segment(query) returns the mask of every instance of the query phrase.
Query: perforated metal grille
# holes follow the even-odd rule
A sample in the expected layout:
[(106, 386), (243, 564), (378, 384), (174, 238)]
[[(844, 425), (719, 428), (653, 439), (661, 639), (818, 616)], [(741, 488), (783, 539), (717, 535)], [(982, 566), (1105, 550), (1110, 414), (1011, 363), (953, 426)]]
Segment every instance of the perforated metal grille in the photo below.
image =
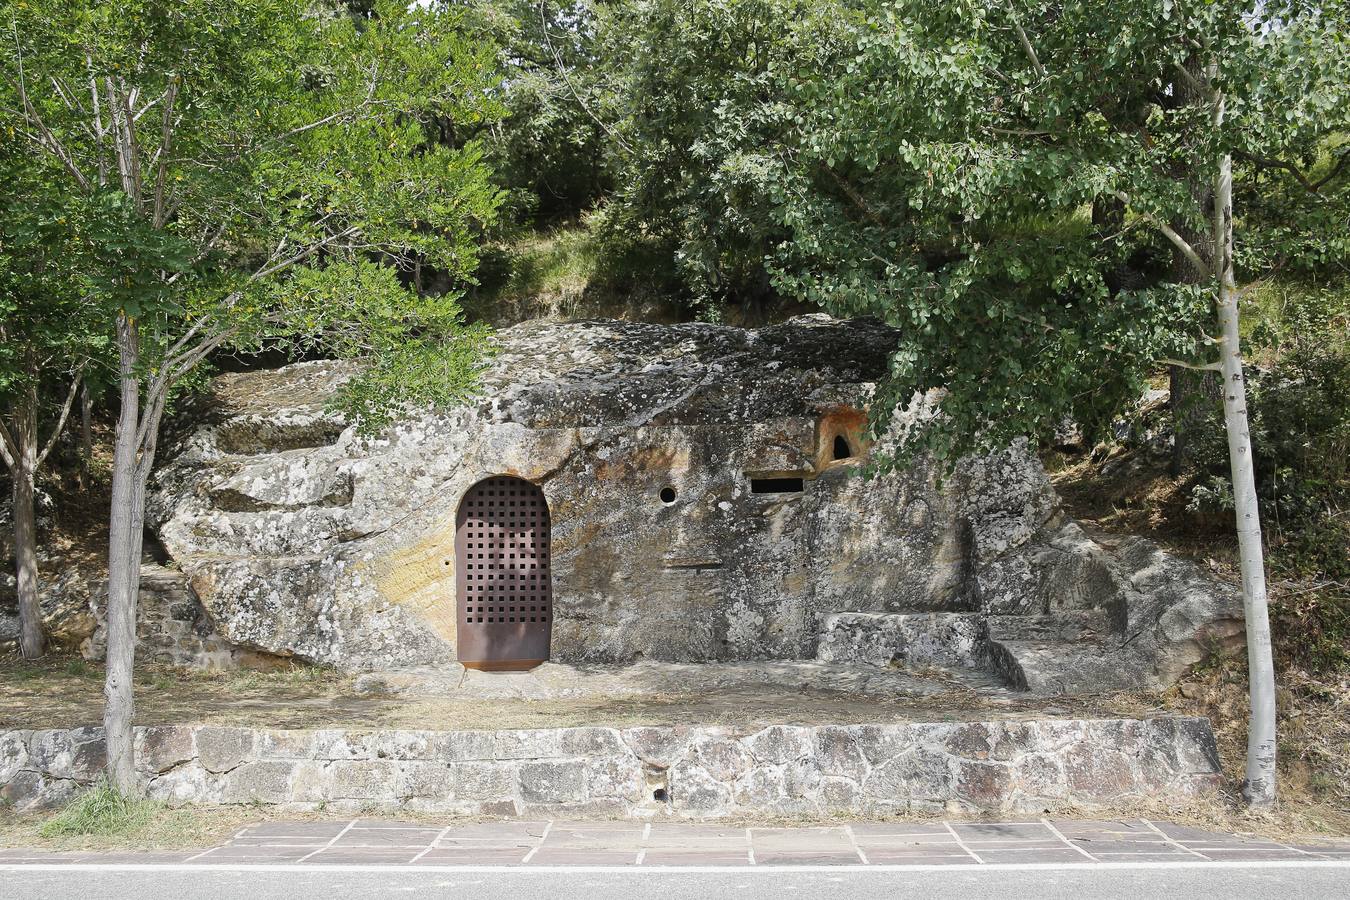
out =
[(481, 481), (468, 492), (460, 506), (456, 540), (459, 592), (458, 632), (460, 661), (537, 661), (547, 658), (549, 622), (552, 617), (548, 509), (540, 488), (519, 478), (500, 476)]

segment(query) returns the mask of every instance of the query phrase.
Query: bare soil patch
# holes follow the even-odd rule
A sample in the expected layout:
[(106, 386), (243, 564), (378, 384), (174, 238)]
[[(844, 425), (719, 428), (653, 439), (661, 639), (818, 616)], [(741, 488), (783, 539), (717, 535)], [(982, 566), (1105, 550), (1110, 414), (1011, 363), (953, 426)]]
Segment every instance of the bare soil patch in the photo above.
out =
[[(1014, 718), (1076, 718), (1147, 717), (1172, 712), (1162, 699), (1141, 693), (1045, 699), (985, 695), (953, 682), (951, 690), (928, 696), (894, 698), (817, 689), (786, 689), (764, 684), (732, 684), (697, 692), (660, 692), (634, 696), (531, 699), (521, 698), (359, 696), (352, 678), (321, 669), (299, 668), (284, 671), (216, 674), (147, 667), (137, 672), (136, 715), (138, 724), (213, 724), (273, 728), (399, 728), (451, 730), (693, 724), (753, 728), (776, 724), (842, 724), (923, 721), (963, 721)], [(32, 664), (9, 654), (0, 657), (0, 728), (63, 728), (102, 724), (102, 668), (74, 657), (51, 657)]]

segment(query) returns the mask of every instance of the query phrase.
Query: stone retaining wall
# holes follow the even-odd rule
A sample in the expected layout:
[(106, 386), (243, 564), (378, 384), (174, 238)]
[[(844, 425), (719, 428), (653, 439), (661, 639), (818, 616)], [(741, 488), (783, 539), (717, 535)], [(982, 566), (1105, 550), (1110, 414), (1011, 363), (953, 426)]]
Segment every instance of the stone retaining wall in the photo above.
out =
[[(849, 813), (881, 816), (934, 811), (1032, 812), (1070, 806), (1083, 809), (1145, 799), (1184, 799), (1207, 793), (1222, 783), (1210, 722), (1201, 718), (1158, 718), (1145, 720), (1059, 720), (830, 726), (774, 726), (744, 734), (722, 727), (588, 727), (540, 730), (446, 731), (270, 730), (209, 726), (156, 726), (137, 729), (138, 762), (152, 796), (174, 804), (267, 804), (299, 810), (408, 810), (462, 815), (629, 816), (673, 815), (692, 818)], [(0, 732), (0, 798), (20, 809), (56, 805), (96, 778), (105, 760), (100, 728)]]

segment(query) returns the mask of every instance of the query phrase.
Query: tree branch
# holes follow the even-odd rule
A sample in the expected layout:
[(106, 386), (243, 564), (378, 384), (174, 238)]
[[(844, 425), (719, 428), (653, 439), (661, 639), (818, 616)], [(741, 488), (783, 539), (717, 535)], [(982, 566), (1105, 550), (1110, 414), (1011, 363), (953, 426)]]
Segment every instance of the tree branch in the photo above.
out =
[(1189, 71), (1183, 66), (1178, 64), (1174, 68), (1192, 91), (1198, 95), (1203, 96), (1209, 93), (1209, 88), (1203, 84)]
[(162, 228), (166, 220), (165, 189), (168, 166), (168, 156), (173, 134), (172, 114), (180, 82), (176, 75), (165, 93), (161, 132), (161, 140), (155, 154), (158, 160), (153, 201), (153, 222), (155, 228)]
[(1316, 193), (1316, 189), (1304, 173), (1291, 163), (1283, 160), (1260, 156), (1243, 151), (1235, 151), (1236, 155), (1262, 168), (1272, 168), (1287, 171), (1305, 188), (1311, 192)]
[(604, 121), (599, 118), (581, 98), (571, 79), (561, 55), (553, 45), (546, 17), (544, 4), (540, 1), (539, 8), (541, 27), (546, 47), (554, 59), (557, 70), (563, 79), (574, 99), (583, 111), (604, 130), (606, 134), (618, 144), (627, 154), (632, 155), (634, 151), (626, 141)]
[(31, 102), (23, 82), (22, 73), (18, 83), (6, 75), (6, 80), (19, 95), (23, 108), (23, 116), (37, 131), (38, 143), (46, 148), (75, 180), (82, 190), (87, 192), (91, 189), (89, 183), (65, 148), (49, 129)]
[[(1196, 268), (1200, 272), (1212, 277), (1215, 275), (1213, 268), (1207, 264), (1191, 244), (1187, 241), (1169, 225), (1146, 211), (1136, 210), (1137, 214), (1151, 222), (1169, 239)], [(1128, 206), (1131, 202), (1129, 195), (1122, 191), (1117, 190), (1113, 194)]]
[(83, 115), (87, 115), (87, 111), (61, 79), (54, 75), (50, 75), (49, 80), (57, 95), (71, 112), (77, 112)]
[(48, 440), (37, 456), (35, 467), (40, 467), (54, 447), (59, 437), (63, 432), (75, 398), (82, 381), (82, 375), (85, 363), (81, 362), (77, 368), (72, 378), (70, 387), (63, 404), (57, 421)]
[(252, 283), (293, 265), (317, 252), (324, 247), (344, 238), (359, 233), (362, 229), (358, 226), (352, 226), (342, 232), (330, 236), (307, 247), (290, 257), (256, 271), (247, 279), (247, 283)]
[(1021, 25), (1012, 2), (1008, 1), (1007, 6), (1012, 24), (1017, 34), (1023, 49), (1037, 74), (1043, 79), (1047, 77), (1047, 71), (1041, 63), (1026, 33)]
[[(147, 389), (147, 402), (152, 404), (165, 396), (175, 382), (238, 332), (238, 327), (232, 325), (204, 337), (196, 345), (186, 349), (193, 338), (202, 333), (208, 324), (219, 317), (201, 317), (167, 352), (161, 364), (160, 370)], [(298, 263), (334, 242), (357, 233), (361, 230), (357, 225), (312, 244), (289, 257), (266, 265), (248, 276), (245, 286)], [(142, 419), (136, 438), (138, 446), (145, 446), (152, 417), (146, 414)], [(228, 311), (244, 295), (241, 287), (227, 295), (221, 303), (222, 311)], [(269, 259), (274, 259), (280, 251), (280, 243)]]
[(105, 78), (105, 87), (116, 156), (123, 191), (139, 208), (141, 204), (141, 190), (140, 161), (135, 135), (134, 124), (130, 119), (130, 105), (127, 97), (122, 91), (115, 88), (112, 77)]
[(871, 221), (879, 227), (885, 227), (885, 223), (866, 201), (857, 189), (833, 169), (828, 166), (824, 166), (825, 169), (857, 208)]
[(1350, 151), (1341, 152), (1337, 162), (1330, 172), (1322, 178), (1312, 184), (1312, 189), (1315, 193), (1335, 178), (1345, 169), (1348, 162), (1350, 162)]
[(1222, 365), (1218, 362), (1199, 364), (1168, 358), (1162, 358), (1157, 360), (1158, 363), (1196, 371), (1222, 371)]
[(1315, 194), (1319, 193), (1320, 189), (1339, 175), (1350, 160), (1350, 153), (1344, 153), (1340, 156), (1330, 172), (1315, 182), (1310, 179), (1305, 173), (1293, 164), (1284, 160), (1261, 156), (1244, 151), (1235, 151), (1235, 155), (1262, 168), (1270, 168), (1283, 170), (1288, 172), (1308, 191)]
[(23, 61), (23, 56), (17, 30), (17, 23), (13, 18), (11, 21), (18, 72), (18, 82), (6, 76), (6, 81), (17, 91), (24, 109), (24, 118), (36, 128), (42, 137), (41, 141), (59, 161), (85, 192), (89, 191), (90, 187), (89, 183), (75, 163), (73, 158), (46, 125), (32, 103), (26, 88), (26, 79)]
[(171, 76), (171, 83), (159, 96), (143, 105), (139, 110), (134, 110), (134, 99), (132, 103), (133, 111), (130, 118), (132, 122), (136, 122), (148, 111), (161, 101), (167, 98), (171, 106), (178, 89), (179, 80), (177, 76)]
[(17, 466), (17, 461), (20, 455), (17, 445), (4, 421), (0, 419), (0, 456), (11, 470)]
[(85, 55), (86, 68), (89, 73), (89, 84), (91, 96), (93, 127), (97, 151), (95, 155), (97, 161), (99, 186), (104, 187), (107, 183), (107, 166), (106, 157), (103, 151), (104, 140), (107, 134), (103, 121), (97, 79), (94, 73), (91, 56)]

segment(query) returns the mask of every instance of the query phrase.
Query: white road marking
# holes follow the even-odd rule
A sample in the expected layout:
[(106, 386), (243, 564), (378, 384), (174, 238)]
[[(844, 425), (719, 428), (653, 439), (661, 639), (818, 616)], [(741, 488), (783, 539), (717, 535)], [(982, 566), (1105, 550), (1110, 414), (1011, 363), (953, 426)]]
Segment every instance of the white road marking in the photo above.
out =
[(428, 845), (409, 862), (414, 863), (419, 860), (434, 848), (435, 848), (439, 841), (447, 835), (452, 826), (446, 825)]
[(544, 844), (553, 826), (553, 820), (548, 820), (538, 842), (522, 859), (522, 863), (528, 863)]
[(849, 839), (855, 852), (861, 861), (863, 865), (869, 865), (869, 860), (857, 842), (856, 837), (850, 825), (844, 824), (842, 827)]
[(1165, 842), (1174, 847), (1202, 859), (1208, 859), (1203, 854), (1181, 844), (1162, 831), (1150, 819), (1141, 819), (1141, 821), (1152, 831), (1162, 838)]
[[(982, 858), (967, 846), (949, 822), (944, 821), (943, 824), (956, 842), (958, 847), (969, 855), (978, 863), (983, 864)], [(959, 868), (960, 864), (955, 864), (954, 867)], [(1022, 823), (1010, 823), (1013, 824), (1024, 824)]]
[(1058, 839), (1095, 863), (1098, 860), (1092, 854), (1085, 850), (1079, 845), (1070, 841), (1048, 819), (1043, 818), (1041, 821)]
[(336, 835), (325, 845), (300, 858), (297, 862), (302, 863), (324, 850), (332, 848), (340, 838), (347, 834), (355, 825), (358, 819), (353, 819)]
[(641, 839), (643, 844), (637, 854), (635, 861), (635, 865), (641, 866), (644, 862), (647, 850), (646, 843), (649, 840), (652, 828), (652, 822), (647, 822), (644, 827)]
[[(443, 873), (584, 873), (722, 873), (751, 871), (734, 867), (697, 865), (684, 866), (656, 865), (641, 867), (606, 865), (431, 865), (339, 863), (317, 865), (283, 864), (174, 863), (0, 863), (0, 872), (47, 871), (92, 871), (313, 873), (319, 871), (376, 872), (388, 874), (397, 871)], [(758, 873), (820, 872), (837, 874), (843, 871), (870, 871), (897, 872), (923, 870), (948, 871), (1065, 871), (1201, 869), (1350, 869), (1350, 860), (1187, 861), (1172, 862), (1099, 862), (1089, 866), (1078, 863), (880, 864), (848, 866), (830, 865), (756, 865), (753, 870)]]
[(192, 862), (228, 845), (229, 844), (224, 844), (212, 847), (205, 850), (188, 858), (185, 862)]

